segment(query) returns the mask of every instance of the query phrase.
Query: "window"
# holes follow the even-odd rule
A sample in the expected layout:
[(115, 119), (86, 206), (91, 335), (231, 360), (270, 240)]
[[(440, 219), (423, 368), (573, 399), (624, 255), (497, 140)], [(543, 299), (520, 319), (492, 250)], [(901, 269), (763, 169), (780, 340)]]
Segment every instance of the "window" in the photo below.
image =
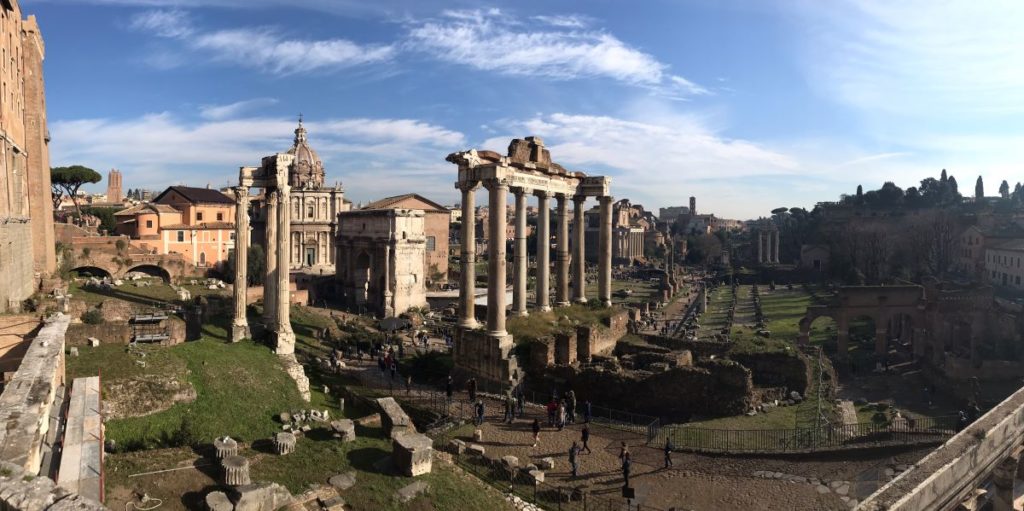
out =
[(431, 252), (435, 251), (436, 245), (436, 240), (434, 236), (427, 236), (426, 239), (426, 251)]
[(146, 223), (146, 227), (148, 228), (152, 228), (153, 224), (152, 225), (152, 220), (147, 220)]
[(309, 205), (307, 209), (307, 218), (314, 218), (314, 207), (313, 205)]
[(177, 241), (180, 242), (184, 242), (184, 231), (179, 230), (178, 232), (177, 230)]
[(233, 231), (232, 230), (229, 234), (229, 239), (234, 240), (235, 240), (235, 232)]
[(203, 213), (201, 212), (197, 212), (196, 217), (197, 221), (202, 221), (203, 219)]
[(201, 266), (205, 266), (206, 264), (206, 259), (205, 252), (200, 252), (199, 257), (199, 265)]
[(223, 221), (223, 214), (222, 212), (218, 212), (216, 215), (217, 222), (218, 221)]

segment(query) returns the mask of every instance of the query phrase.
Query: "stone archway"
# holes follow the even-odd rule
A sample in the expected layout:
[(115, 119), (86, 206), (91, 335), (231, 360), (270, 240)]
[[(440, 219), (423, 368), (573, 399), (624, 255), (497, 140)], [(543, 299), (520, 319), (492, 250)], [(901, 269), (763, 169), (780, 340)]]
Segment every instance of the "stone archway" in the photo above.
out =
[(169, 271), (157, 265), (151, 264), (143, 264), (132, 267), (125, 272), (125, 274), (133, 272), (137, 272), (160, 278), (166, 283), (171, 283), (171, 275)]
[(113, 278), (113, 273), (107, 269), (96, 266), (86, 265), (74, 267), (71, 271), (76, 273), (80, 276), (89, 276), (99, 278)]

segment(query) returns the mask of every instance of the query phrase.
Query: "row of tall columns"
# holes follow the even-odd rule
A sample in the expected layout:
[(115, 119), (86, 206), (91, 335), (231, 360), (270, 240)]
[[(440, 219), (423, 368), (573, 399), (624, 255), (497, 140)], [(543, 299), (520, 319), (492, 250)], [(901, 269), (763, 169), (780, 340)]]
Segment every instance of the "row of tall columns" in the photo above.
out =
[(556, 241), (556, 306), (562, 307), (570, 305), (569, 294), (569, 227), (567, 205), (567, 197), (563, 194), (556, 194), (556, 220), (557, 224)]
[(612, 197), (608, 196), (599, 197), (599, 217), (600, 221), (599, 238), (599, 245), (598, 297), (603, 306), (611, 306), (611, 274), (612, 214)]
[[(484, 184), (489, 193), (488, 242), (487, 333), (493, 336), (505, 336), (506, 274), (506, 209), (509, 186), (501, 181), (491, 181)], [(556, 194), (556, 266), (555, 301), (557, 306), (567, 306), (573, 301), (585, 302), (585, 231), (584, 218), (585, 196), (572, 197), (577, 228), (574, 233), (574, 254), (570, 258), (568, 201), (570, 197), (564, 194)], [(463, 184), (459, 185), (462, 192), (461, 286), (459, 326), (475, 328), (475, 204), (474, 193), (479, 184)], [(526, 243), (526, 202), (529, 191), (521, 188), (513, 188), (515, 199), (515, 220), (513, 304), (513, 314), (527, 315), (527, 302), (528, 258)], [(550, 192), (535, 191), (538, 201), (538, 245), (536, 279), (536, 308), (542, 311), (550, 310)], [(600, 232), (600, 271), (599, 299), (606, 307), (611, 305), (611, 197), (600, 197), (602, 224)], [(571, 297), (570, 292), (570, 272), (574, 277)]]
[[(264, 306), (263, 319), (267, 329), (276, 340), (275, 353), (285, 355), (294, 353), (295, 336), (290, 323), (289, 248), (290, 230), (290, 213), (284, 205), (288, 204), (289, 186), (285, 185), (277, 188), (267, 190), (266, 197), (267, 218), (266, 227), (266, 276), (264, 284)], [(236, 190), (235, 247), (236, 261), (234, 291), (235, 306), (232, 324), (232, 342), (251, 336), (246, 316), (246, 305), (247, 257), (249, 234), (248, 203), (248, 188), (240, 185)]]
[(780, 243), (779, 238), (779, 231), (776, 230), (772, 231), (760, 231), (758, 234), (758, 263), (779, 263), (779, 247)]
[(236, 209), (235, 222), (236, 226), (235, 245), (235, 277), (233, 289), (234, 293), (234, 314), (231, 337), (233, 343), (245, 338), (251, 338), (251, 333), (248, 324), (246, 314), (247, 290), (247, 257), (249, 238), (249, 227), (248, 208), (249, 200), (247, 187), (240, 186), (235, 189), (236, 195)]

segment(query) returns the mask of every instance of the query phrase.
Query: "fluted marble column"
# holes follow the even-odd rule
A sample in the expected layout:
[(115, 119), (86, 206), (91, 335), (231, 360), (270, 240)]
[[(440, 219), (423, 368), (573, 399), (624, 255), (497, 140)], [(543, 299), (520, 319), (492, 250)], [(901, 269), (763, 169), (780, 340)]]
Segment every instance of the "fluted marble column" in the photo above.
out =
[(507, 334), (505, 328), (506, 284), (506, 234), (507, 196), (509, 189), (508, 184), (496, 180), (485, 184), (489, 192), (488, 288), (487, 315), (487, 329), (489, 335), (503, 337)]
[(235, 237), (235, 278), (233, 287), (234, 295), (234, 316), (232, 324), (232, 342), (237, 342), (242, 339), (251, 337), (246, 315), (247, 297), (247, 255), (249, 236), (249, 227), (248, 214), (249, 194), (248, 187), (240, 186), (235, 188), (236, 196)]
[(520, 316), (527, 316), (527, 279), (528, 275), (527, 252), (526, 191), (521, 188), (513, 188), (515, 199), (515, 230), (514, 255), (513, 314)]
[(573, 197), (574, 207), (573, 255), (572, 259), (573, 265), (573, 301), (581, 303), (586, 303), (586, 276), (585, 253), (585, 196), (577, 196)]
[(281, 185), (278, 189), (279, 198), (277, 236), (278, 240), (277, 261), (277, 300), (276, 304), (277, 314), (276, 344), (275, 352), (280, 355), (294, 354), (295, 337), (290, 322), (290, 290), (289, 279), (290, 241), (291, 237), (290, 228), (291, 215), (288, 207), (290, 191), (290, 185)]
[(569, 306), (569, 244), (567, 196), (563, 194), (556, 194), (556, 219), (557, 223), (556, 240), (556, 277), (555, 296), (556, 306)]
[(764, 263), (764, 245), (765, 239), (763, 231), (758, 231), (757, 259), (758, 263)]
[(476, 223), (475, 210), (475, 192), (478, 187), (478, 183), (460, 184), (462, 194), (461, 202), (462, 212), (461, 241), (461, 265), (460, 288), (459, 326), (466, 328), (476, 328), (478, 324), (475, 318), (475, 228)]
[(773, 248), (774, 246), (773, 262), (777, 264), (780, 263), (780, 247), (779, 249), (780, 241), (780, 235), (779, 231), (774, 231), (774, 243)]
[(549, 194), (545, 191), (537, 191), (538, 203), (538, 218), (536, 286), (536, 306), (539, 311), (551, 311), (549, 295), (550, 275), (550, 213)]
[(384, 246), (384, 263), (383, 274), (384, 280), (382, 292), (383, 298), (383, 312), (386, 317), (391, 317), (395, 315), (395, 309), (393, 301), (391, 270), (393, 266), (392, 261), (392, 250), (391, 250), (390, 242)]
[(265, 243), (266, 271), (264, 281), (263, 301), (264, 305), (263, 317), (266, 331), (272, 333), (277, 331), (277, 263), (278, 259), (277, 252), (278, 248), (277, 231), (278, 204), (279, 200), (278, 193), (275, 189), (265, 189)]
[(604, 196), (599, 198), (600, 210), (600, 220), (599, 243), (598, 298), (604, 306), (611, 306), (611, 293), (612, 227), (612, 196)]

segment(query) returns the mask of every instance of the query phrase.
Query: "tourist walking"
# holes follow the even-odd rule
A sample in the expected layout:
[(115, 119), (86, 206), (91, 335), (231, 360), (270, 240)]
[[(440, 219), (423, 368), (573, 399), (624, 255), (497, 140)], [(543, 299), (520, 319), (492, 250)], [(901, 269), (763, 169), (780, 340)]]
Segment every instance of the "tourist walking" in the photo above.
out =
[(575, 394), (573, 390), (569, 390), (566, 396), (566, 411), (567, 419), (569, 423), (575, 423), (576, 398)]
[(507, 423), (512, 424), (514, 420), (516, 403), (515, 399), (510, 392), (506, 397), (506, 418)]
[(476, 400), (477, 384), (475, 378), (470, 378), (467, 382), (467, 389), (469, 397), (469, 401), (472, 402)]
[(621, 468), (624, 480), (624, 486), (629, 487), (629, 480), (631, 468), (631, 461), (630, 456), (627, 451), (622, 459)]
[(479, 426), (484, 423), (485, 410), (485, 406), (482, 400), (478, 400), (476, 404), (476, 425)]
[(564, 400), (559, 403), (557, 410), (557, 425), (559, 432), (564, 428), (566, 415), (566, 410)]
[(592, 453), (592, 452), (588, 444), (590, 435), (589, 425), (585, 424), (584, 425), (581, 432), (581, 436), (582, 446), (580, 450), (587, 450), (588, 454)]
[(558, 406), (557, 402), (553, 398), (547, 405), (548, 423), (549, 427), (554, 427), (555, 425)]
[(625, 441), (622, 441), (620, 447), (620, 452), (618, 456), (620, 461), (624, 460), (629, 457), (629, 450), (627, 445)]
[(539, 436), (541, 429), (541, 427), (538, 419), (534, 418), (531, 428), (533, 433), (533, 438), (534, 440), (533, 447), (537, 447), (539, 440)]
[(397, 372), (397, 366), (395, 362), (392, 362), (390, 368), (391, 375), (391, 379), (394, 380)]
[(411, 375), (407, 375), (405, 383), (406, 387), (407, 394), (408, 396), (411, 392), (412, 379)]
[(576, 442), (574, 440), (569, 450), (569, 460), (571, 467), (571, 471), (572, 477), (578, 477), (578, 455), (579, 449)]
[(450, 405), (452, 401), (454, 387), (453, 383), (453, 379), (451, 375), (449, 375), (446, 382), (445, 389), (446, 396), (447, 402)]
[(671, 456), (673, 449), (670, 438), (666, 436), (666, 441), (664, 447), (664, 468), (667, 469), (673, 466), (673, 462)]
[(521, 386), (516, 386), (516, 403), (517, 413), (520, 418), (523, 418), (525, 415), (525, 398)]
[(592, 413), (592, 406), (590, 400), (586, 400), (583, 405), (584, 422), (588, 423), (591, 421)]

